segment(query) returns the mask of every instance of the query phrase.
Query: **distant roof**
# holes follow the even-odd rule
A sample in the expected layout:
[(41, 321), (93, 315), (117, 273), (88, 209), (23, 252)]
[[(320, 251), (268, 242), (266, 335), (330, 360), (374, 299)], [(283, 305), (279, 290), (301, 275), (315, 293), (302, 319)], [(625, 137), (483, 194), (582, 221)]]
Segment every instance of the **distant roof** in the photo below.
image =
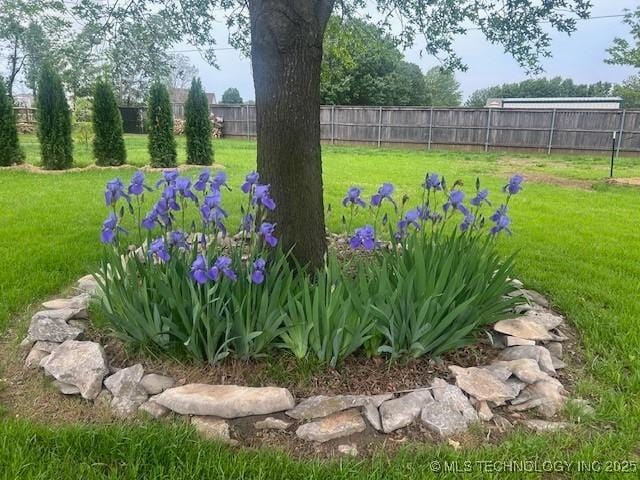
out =
[[(185, 103), (188, 96), (189, 90), (188, 88), (172, 88), (170, 91), (170, 95), (172, 103)], [(217, 104), (215, 93), (206, 93), (208, 100), (209, 104)]]
[(534, 102), (546, 103), (557, 102), (609, 102), (622, 101), (622, 97), (533, 97), (529, 98), (525, 97), (518, 97), (516, 98), (506, 98), (498, 99), (504, 102), (525, 102), (529, 103)]

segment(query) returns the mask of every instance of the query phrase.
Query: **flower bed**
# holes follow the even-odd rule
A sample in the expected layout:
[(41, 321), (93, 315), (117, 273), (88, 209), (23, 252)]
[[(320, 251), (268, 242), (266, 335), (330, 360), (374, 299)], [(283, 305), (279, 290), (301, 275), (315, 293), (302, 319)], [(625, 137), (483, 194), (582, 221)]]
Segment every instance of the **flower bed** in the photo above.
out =
[[(343, 219), (350, 249), (371, 252), (365, 259), (355, 256), (342, 263), (331, 249), (322, 270), (310, 273), (278, 245), (277, 226), (268, 221), (268, 213), (276, 208), (267, 185), (260, 184), (258, 173), (250, 173), (240, 188), (246, 196), (237, 233), (228, 231), (228, 213), (222, 205), (223, 192), (230, 190), (223, 171), (213, 176), (205, 169), (195, 181), (168, 169), (155, 187), (160, 196), (147, 213), (147, 201), (154, 191), (137, 171), (127, 189), (119, 179), (108, 182), (104, 200), (111, 210), (100, 235), (106, 246), (99, 278), (104, 310), (116, 334), (132, 344), (186, 354), (213, 364), (231, 355), (246, 359), (263, 356), (276, 349), (286, 350), (298, 358), (313, 356), (333, 366), (355, 351), (392, 358), (437, 355), (470, 343), (478, 329), (507, 317), (516, 302), (514, 287), (508, 280), (515, 259), (501, 260), (495, 252), (494, 239), (502, 232), (510, 233), (509, 200), (521, 190), (522, 176), (512, 177), (504, 188), (505, 200), (486, 220), (482, 210), (491, 206), (488, 191), (476, 183), (475, 194), (467, 204), (459, 181), (450, 188), (437, 174), (427, 174), (419, 204), (408, 210), (408, 196), (396, 203), (393, 186), (385, 182), (366, 205), (359, 187), (350, 188), (342, 203), (347, 210)], [(127, 213), (135, 219), (138, 245), (130, 246), (122, 223)], [(200, 220), (188, 223), (188, 213), (197, 208)], [(365, 215), (370, 221), (354, 229), (354, 222)]]

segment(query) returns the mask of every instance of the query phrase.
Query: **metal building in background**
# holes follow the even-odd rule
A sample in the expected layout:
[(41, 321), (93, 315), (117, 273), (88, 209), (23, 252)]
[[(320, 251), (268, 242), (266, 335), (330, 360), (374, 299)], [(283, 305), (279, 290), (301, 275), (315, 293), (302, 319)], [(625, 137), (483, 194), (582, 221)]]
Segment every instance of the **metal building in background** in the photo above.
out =
[(621, 108), (622, 97), (537, 97), (535, 98), (489, 98), (485, 106), (490, 108), (505, 109), (542, 109), (547, 110), (551, 109), (572, 110), (616, 110)]

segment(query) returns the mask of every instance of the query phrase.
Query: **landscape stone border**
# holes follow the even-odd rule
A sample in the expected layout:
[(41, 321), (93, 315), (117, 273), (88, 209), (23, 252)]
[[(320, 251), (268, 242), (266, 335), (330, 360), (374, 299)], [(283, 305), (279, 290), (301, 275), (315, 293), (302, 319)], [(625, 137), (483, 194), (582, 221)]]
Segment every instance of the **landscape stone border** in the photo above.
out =
[[(141, 411), (158, 419), (171, 413), (188, 416), (192, 424), (202, 435), (234, 445), (239, 442), (231, 437), (231, 421), (248, 416), (264, 416), (253, 425), (256, 430), (294, 431), (301, 440), (321, 443), (346, 437), (364, 431), (369, 426), (384, 435), (419, 422), (438, 437), (445, 438), (465, 432), (472, 423), (493, 421), (498, 426), (511, 423), (493, 410), (502, 405), (511, 411), (533, 410), (541, 419), (524, 419), (523, 424), (534, 431), (547, 432), (565, 428), (570, 424), (552, 420), (568, 400), (568, 393), (556, 376), (557, 370), (563, 368), (564, 318), (550, 309), (549, 301), (537, 292), (524, 289), (521, 282), (512, 280), (518, 294), (528, 301), (514, 308), (514, 318), (499, 321), (493, 327), (493, 337), (502, 350), (491, 364), (465, 368), (453, 365), (449, 367), (456, 384), (437, 377), (429, 385), (407, 392), (378, 395), (318, 395), (297, 401), (286, 388), (196, 384), (177, 385), (174, 379), (158, 373), (145, 373), (140, 363), (121, 369), (111, 369), (101, 344), (83, 339), (84, 330), (88, 327), (88, 304), (99, 292), (98, 283), (90, 274), (76, 282), (76, 296), (43, 302), (44, 309), (33, 315), (23, 346), (30, 349), (23, 366), (28, 369), (43, 368), (45, 375), (55, 378), (53, 384), (65, 395), (79, 395), (92, 402), (109, 404), (117, 416), (130, 417)], [(358, 455), (355, 445), (339, 445), (338, 451), (346, 455)], [(586, 413), (594, 410), (583, 400), (574, 400)], [(283, 411), (291, 422), (269, 416)]]

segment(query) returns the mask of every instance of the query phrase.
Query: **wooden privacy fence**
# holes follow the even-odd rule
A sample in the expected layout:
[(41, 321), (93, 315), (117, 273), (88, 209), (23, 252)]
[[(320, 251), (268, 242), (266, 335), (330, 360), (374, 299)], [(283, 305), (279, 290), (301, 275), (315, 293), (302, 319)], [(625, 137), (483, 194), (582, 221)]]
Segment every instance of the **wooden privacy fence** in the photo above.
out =
[[(625, 154), (640, 155), (640, 110), (561, 110), (419, 107), (388, 107), (322, 106), (320, 116), (322, 140), (334, 144), (360, 143), (380, 146), (395, 145), (421, 145), (428, 149), (454, 147), (488, 150), (524, 149), (546, 152), (570, 151), (611, 152), (612, 144), (616, 155)], [(254, 105), (211, 105), (212, 113), (224, 119), (223, 136), (251, 138), (256, 136), (256, 117)], [(617, 134), (613, 146), (613, 131)]]

